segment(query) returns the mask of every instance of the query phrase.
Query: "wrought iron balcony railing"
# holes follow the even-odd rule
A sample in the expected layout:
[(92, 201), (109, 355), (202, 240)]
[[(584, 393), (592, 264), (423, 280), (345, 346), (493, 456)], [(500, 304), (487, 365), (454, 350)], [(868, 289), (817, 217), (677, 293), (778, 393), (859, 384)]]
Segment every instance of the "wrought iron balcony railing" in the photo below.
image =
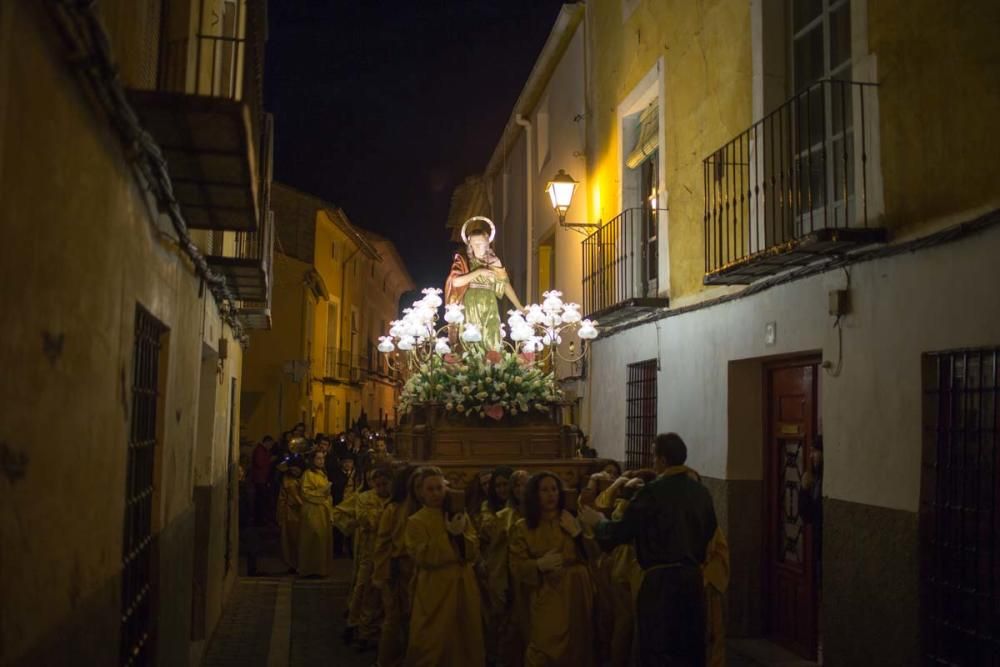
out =
[(599, 318), (603, 323), (618, 319), (638, 309), (666, 306), (666, 299), (657, 298), (658, 235), (659, 225), (665, 223), (665, 211), (660, 209), (642, 208), (631, 208), (625, 210), (583, 240), (583, 308), (586, 316)]
[(366, 356), (359, 354), (352, 355), (350, 350), (341, 350), (334, 347), (326, 347), (325, 372), (324, 377), (345, 382), (358, 383), (363, 382), (369, 377), (369, 364)]
[(705, 283), (743, 284), (797, 265), (813, 262), (820, 255), (841, 252), (852, 245), (884, 241), (884, 230), (875, 227), (868, 201), (873, 193), (872, 172), (868, 164), (876, 134), (876, 84), (822, 79), (793, 97), (704, 159)]

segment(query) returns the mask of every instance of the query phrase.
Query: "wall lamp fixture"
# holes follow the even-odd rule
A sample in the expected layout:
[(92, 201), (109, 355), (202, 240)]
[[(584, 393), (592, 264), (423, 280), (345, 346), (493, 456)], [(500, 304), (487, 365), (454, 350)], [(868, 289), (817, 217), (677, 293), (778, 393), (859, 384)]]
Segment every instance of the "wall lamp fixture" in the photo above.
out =
[(600, 228), (600, 223), (566, 223), (565, 217), (579, 183), (564, 171), (560, 169), (556, 175), (548, 182), (545, 192), (549, 195), (553, 208), (558, 215), (560, 226), (577, 230), (585, 234), (590, 232), (581, 230), (595, 230)]

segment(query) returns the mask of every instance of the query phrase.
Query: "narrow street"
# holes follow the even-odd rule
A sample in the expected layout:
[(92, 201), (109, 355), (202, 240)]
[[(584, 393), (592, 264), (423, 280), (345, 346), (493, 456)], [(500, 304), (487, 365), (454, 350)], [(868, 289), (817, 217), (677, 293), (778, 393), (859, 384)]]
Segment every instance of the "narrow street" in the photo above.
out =
[(360, 654), (352, 647), (345, 647), (339, 636), (345, 627), (343, 617), (350, 588), (351, 560), (338, 559), (333, 576), (326, 579), (316, 580), (285, 576), (239, 577), (215, 633), (207, 648), (203, 663), (204, 667), (251, 667), (304, 666), (334, 660), (337, 666), (350, 667), (375, 664), (375, 652)]
[[(377, 652), (358, 653), (354, 646), (345, 646), (340, 637), (345, 626), (344, 617), (349, 593), (352, 568), (350, 559), (336, 559), (333, 575), (325, 579), (307, 579), (290, 575), (266, 574), (283, 571), (283, 564), (275, 555), (260, 558), (260, 570), (264, 575), (253, 577), (239, 576), (214, 635), (208, 645), (202, 663), (203, 667), (311, 667), (319, 661), (343, 667), (366, 667), (376, 664)], [(726, 667), (809, 667), (816, 664), (804, 661), (766, 642), (730, 639)], [(241, 563), (241, 572), (245, 572), (245, 563)], [(272, 553), (275, 543), (270, 541)]]

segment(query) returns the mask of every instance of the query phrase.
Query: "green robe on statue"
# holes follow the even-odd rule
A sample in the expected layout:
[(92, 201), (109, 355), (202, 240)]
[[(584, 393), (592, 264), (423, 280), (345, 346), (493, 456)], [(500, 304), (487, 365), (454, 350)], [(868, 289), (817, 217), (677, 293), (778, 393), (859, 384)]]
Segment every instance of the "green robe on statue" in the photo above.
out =
[(453, 278), (488, 266), (473, 258), (469, 263), (461, 253), (456, 253), (446, 287), (446, 298), (448, 303), (462, 303), (464, 307), (465, 322), (478, 325), (482, 335), (482, 342), (474, 346), (479, 349), (500, 351), (502, 347), (502, 337), (500, 331), (501, 321), (499, 311), (499, 301), (504, 297), (507, 280), (494, 277), (478, 277), (465, 288), (456, 288), (451, 285)]

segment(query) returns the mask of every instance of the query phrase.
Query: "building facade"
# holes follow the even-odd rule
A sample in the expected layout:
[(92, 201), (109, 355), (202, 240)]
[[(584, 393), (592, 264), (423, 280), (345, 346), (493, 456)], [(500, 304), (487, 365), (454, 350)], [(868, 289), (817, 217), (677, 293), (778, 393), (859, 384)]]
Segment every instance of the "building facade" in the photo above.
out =
[[(988, 655), (997, 602), (996, 539), (997, 371), (1000, 313), (994, 306), (1000, 247), (1000, 170), (990, 158), (1000, 138), (987, 128), (1000, 111), (997, 84), (998, 45), (986, 33), (1000, 22), (996, 3), (970, 2), (959, 10), (929, 2), (869, 2), (865, 0), (672, 2), (600, 0), (564, 9), (582, 11), (583, 57), (567, 49), (543, 70), (577, 69), (584, 86), (584, 167), (575, 156), (548, 161), (548, 178), (560, 168), (581, 182), (566, 220), (600, 225), (576, 243), (556, 285), (582, 286), (583, 311), (603, 325), (580, 388), (581, 422), (600, 454), (624, 460), (629, 467), (648, 464), (648, 442), (656, 432), (677, 431), (689, 442), (690, 465), (702, 473), (732, 547), (732, 581), (727, 604), (730, 635), (768, 638), (802, 655), (836, 665), (974, 662)], [(799, 514), (802, 478), (818, 450), (823, 452), (822, 523)], [(526, 231), (538, 225), (538, 184), (513, 216)], [(518, 134), (528, 156), (546, 152), (540, 135), (523, 123), (539, 105), (530, 105)], [(547, 251), (541, 242), (520, 259), (540, 279)], [(549, 117), (567, 132), (581, 123), (562, 113)]]
[[(14, 1), (0, 4), (0, 219), (6, 240), (0, 252), (4, 274), (0, 303), (13, 314), (0, 351), (4, 374), (0, 437), (4, 470), (0, 527), (0, 663), (12, 665), (73, 664), (197, 664), (237, 574), (237, 449), (243, 349), (250, 328), (269, 326), (270, 256), (270, 123), (259, 102), (264, 46), (264, 3), (256, 0), (134, 2), (113, 0), (94, 6)], [(200, 58), (216, 41), (228, 44), (211, 63)], [(204, 20), (214, 11), (226, 19), (217, 25)]]
[(243, 432), (252, 439), (278, 434), (302, 420), (310, 433), (338, 433), (351, 427), (363, 416), (373, 425), (378, 421), (395, 423), (394, 405), (398, 390), (398, 376), (385, 367), (375, 350), (378, 336), (383, 335), (389, 321), (397, 318), (399, 297), (414, 286), (392, 242), (354, 226), (343, 211), (318, 198), (282, 184), (275, 184), (273, 192), (279, 247), (275, 260), (274, 325), (270, 330), (253, 332), (246, 365), (243, 398), (244, 411)]

